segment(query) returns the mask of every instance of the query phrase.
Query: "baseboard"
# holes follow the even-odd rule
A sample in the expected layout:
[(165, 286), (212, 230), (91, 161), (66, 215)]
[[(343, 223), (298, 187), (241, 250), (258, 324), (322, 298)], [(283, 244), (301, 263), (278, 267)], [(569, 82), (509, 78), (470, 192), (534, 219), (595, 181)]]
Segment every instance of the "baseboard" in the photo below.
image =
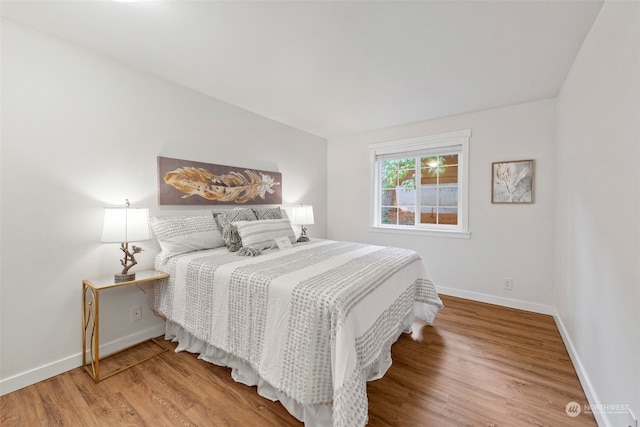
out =
[[(82, 365), (82, 354), (79, 352), (68, 357), (16, 375), (5, 379), (0, 380), (0, 396), (4, 395), (28, 386), (55, 376), (79, 367)], [(165, 324), (163, 322), (157, 325), (135, 333), (131, 335), (106, 343), (100, 346), (100, 353), (106, 355), (110, 354), (147, 339), (163, 335), (165, 331)]]
[(457, 297), (507, 307), (549, 315), (553, 315), (555, 311), (553, 307), (548, 305), (533, 303), (525, 301), (501, 297), (485, 294), (438, 286), (438, 293), (445, 295)]
[[(558, 312), (554, 309), (553, 317), (571, 360), (573, 364), (584, 392), (589, 403), (593, 407), (597, 407), (600, 402), (595, 392), (595, 390), (587, 374), (570, 337)], [(598, 425), (602, 427), (610, 427), (611, 425), (602, 411), (592, 411)]]

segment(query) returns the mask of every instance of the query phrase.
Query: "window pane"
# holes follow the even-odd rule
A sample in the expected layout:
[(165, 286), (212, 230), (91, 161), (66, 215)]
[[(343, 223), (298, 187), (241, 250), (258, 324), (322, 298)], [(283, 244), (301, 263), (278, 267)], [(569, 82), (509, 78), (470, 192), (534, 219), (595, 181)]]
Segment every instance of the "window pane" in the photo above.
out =
[(427, 207), (423, 206), (421, 209), (421, 213), (420, 222), (423, 224), (437, 224), (437, 209), (435, 206), (431, 207)]
[(437, 156), (433, 157), (425, 157), (421, 158), (421, 185), (433, 185), (437, 184), (439, 160), (440, 158)]
[(406, 189), (415, 189), (415, 169), (400, 169), (398, 172), (398, 185)]
[(458, 219), (457, 208), (439, 208), (438, 223), (441, 224), (458, 225)]
[(420, 220), (422, 224), (440, 224), (457, 225), (458, 221), (457, 208), (427, 207), (421, 207), (421, 216)]
[(442, 168), (443, 170), (439, 177), (439, 184), (454, 183), (458, 183), (458, 165), (453, 165), (451, 166), (446, 166)]
[(414, 188), (415, 186), (414, 180), (415, 172), (415, 158), (407, 158), (409, 159), (385, 160), (382, 165), (382, 183), (383, 188), (394, 188), (399, 185), (403, 186), (405, 188)]
[(381, 205), (384, 206), (397, 206), (396, 193), (395, 189), (388, 189), (382, 191), (381, 201)]
[(438, 190), (437, 185), (421, 185), (421, 196), (420, 203), (422, 207), (431, 206), (437, 206), (438, 200)]
[(397, 164), (395, 164), (391, 161), (384, 161), (382, 168), (382, 188), (393, 188), (397, 185), (397, 181), (398, 171)]
[(415, 169), (415, 164), (416, 160), (414, 157), (412, 157), (408, 158), (399, 160), (400, 166), (401, 168), (410, 169)]
[(415, 167), (417, 158), (409, 158), (390, 160), (384, 160), (382, 164), (382, 187), (380, 203), (381, 208), (380, 217), (381, 224), (388, 225), (415, 225), (416, 183), (415, 178), (416, 172)]
[(414, 207), (416, 202), (415, 197), (415, 193), (416, 193), (414, 189), (406, 189), (400, 186), (396, 188), (396, 194), (397, 206), (409, 206)]
[(457, 214), (458, 200), (458, 154), (449, 155), (424, 157), (421, 158), (421, 178), (420, 201), (421, 211), (420, 222), (424, 224), (458, 224)]
[(449, 155), (446, 155), (442, 156), (444, 165), (450, 166), (453, 165), (458, 165), (458, 154), (453, 154)]
[(405, 209), (400, 208), (398, 214), (399, 214), (398, 223), (400, 225), (415, 225), (415, 209), (413, 208), (403, 208)]
[(439, 193), (438, 206), (457, 207), (458, 203), (458, 186), (449, 184), (439, 186)]
[(397, 208), (393, 208), (383, 207), (381, 210), (381, 224), (390, 225), (396, 225), (397, 223)]
[(415, 225), (415, 209), (412, 207), (397, 208), (393, 207), (382, 207), (381, 210), (381, 224), (386, 225)]

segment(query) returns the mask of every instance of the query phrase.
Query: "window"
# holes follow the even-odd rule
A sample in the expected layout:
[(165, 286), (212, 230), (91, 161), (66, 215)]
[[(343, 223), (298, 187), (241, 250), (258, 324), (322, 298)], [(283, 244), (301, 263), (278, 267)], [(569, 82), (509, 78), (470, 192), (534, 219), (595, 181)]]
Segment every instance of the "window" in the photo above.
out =
[(468, 237), (468, 146), (470, 130), (449, 133), (375, 144), (370, 145), (373, 182), (372, 231), (417, 232), (438, 234), (447, 233), (459, 237)]

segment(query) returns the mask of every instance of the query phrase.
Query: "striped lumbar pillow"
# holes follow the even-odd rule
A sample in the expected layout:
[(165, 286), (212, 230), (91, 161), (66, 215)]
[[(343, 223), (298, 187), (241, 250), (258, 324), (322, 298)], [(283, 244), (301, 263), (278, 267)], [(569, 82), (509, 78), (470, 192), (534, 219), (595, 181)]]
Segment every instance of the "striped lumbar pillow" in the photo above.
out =
[(296, 242), (295, 234), (288, 219), (270, 219), (268, 220), (246, 221), (238, 221), (231, 223), (237, 230), (242, 242), (242, 247), (249, 247), (260, 250), (275, 247), (275, 239), (287, 236), (292, 243)]

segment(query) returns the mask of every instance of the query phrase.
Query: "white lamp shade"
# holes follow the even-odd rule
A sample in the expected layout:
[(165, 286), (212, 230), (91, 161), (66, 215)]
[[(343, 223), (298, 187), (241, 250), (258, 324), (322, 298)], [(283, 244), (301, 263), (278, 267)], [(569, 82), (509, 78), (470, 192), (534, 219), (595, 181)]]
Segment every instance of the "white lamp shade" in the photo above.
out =
[(301, 206), (297, 206), (293, 208), (292, 213), (292, 224), (297, 225), (309, 225), (314, 224), (313, 206), (309, 205), (305, 205)]
[(113, 208), (105, 208), (103, 232), (101, 242), (108, 243), (121, 243), (136, 242), (151, 239), (151, 235), (149, 223), (149, 214), (147, 208), (135, 208), (115, 207)]

